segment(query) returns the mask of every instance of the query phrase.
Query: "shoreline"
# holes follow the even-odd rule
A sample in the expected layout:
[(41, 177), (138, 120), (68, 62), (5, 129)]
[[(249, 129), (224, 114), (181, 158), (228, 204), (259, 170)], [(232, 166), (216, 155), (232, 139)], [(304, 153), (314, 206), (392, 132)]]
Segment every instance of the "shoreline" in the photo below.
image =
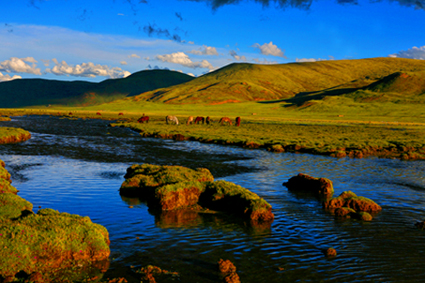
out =
[(175, 130), (169, 133), (163, 132), (159, 130), (150, 130), (143, 129), (143, 124), (119, 122), (108, 124), (112, 127), (125, 127), (137, 132), (143, 137), (148, 137), (166, 139), (170, 139), (178, 141), (197, 141), (203, 143), (226, 145), (231, 145), (244, 148), (253, 149), (265, 149), (272, 152), (279, 153), (285, 152), (314, 154), (339, 158), (349, 157), (352, 158), (360, 158), (373, 157), (394, 159), (407, 160), (425, 160), (425, 145), (417, 147), (411, 145), (387, 146), (376, 146), (370, 145), (363, 147), (357, 147), (353, 146), (349, 147), (334, 146), (322, 147), (311, 147), (301, 144), (283, 144), (270, 142), (260, 143), (253, 141), (236, 141), (231, 139), (221, 138), (210, 138), (202, 136), (188, 135), (183, 131)]

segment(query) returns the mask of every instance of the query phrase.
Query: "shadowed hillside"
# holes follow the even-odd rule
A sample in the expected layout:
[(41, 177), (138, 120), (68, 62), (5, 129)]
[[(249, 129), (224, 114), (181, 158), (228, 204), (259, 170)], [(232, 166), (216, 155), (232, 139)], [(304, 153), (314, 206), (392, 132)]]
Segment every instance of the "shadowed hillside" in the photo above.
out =
[(395, 72), (376, 81), (369, 79), (360, 79), (336, 87), (315, 92), (306, 92), (300, 93), (284, 102), (291, 103), (285, 106), (288, 107), (295, 105), (303, 108), (310, 107), (318, 103), (327, 103), (331, 101), (330, 97), (337, 96), (343, 99), (348, 98), (355, 102), (365, 103), (380, 102), (405, 103), (425, 103), (425, 71), (416, 71), (414, 72)]
[(109, 79), (99, 83), (95, 83), (80, 81), (65, 81), (38, 79), (22, 79), (5, 82), (0, 83), (0, 107), (19, 107), (39, 105), (59, 104), (73, 106), (86, 106), (99, 104), (134, 95), (151, 90), (187, 82), (194, 78), (179, 72), (164, 70), (151, 70), (137, 72), (125, 78), (117, 79)]
[(149, 101), (169, 103), (199, 103), (218, 104), (232, 102), (279, 100), (289, 99), (292, 104), (312, 99), (311, 95), (318, 95), (315, 99), (323, 97), (323, 94), (312, 93), (325, 90), (331, 92), (331, 95), (337, 95), (354, 91), (378, 82), (385, 77), (396, 72), (413, 73), (425, 69), (425, 61), (421, 60), (394, 58), (373, 58), (369, 59), (311, 62), (309, 63), (297, 63), (273, 65), (239, 64), (232, 64), (183, 84), (146, 92), (129, 99), (135, 101)]

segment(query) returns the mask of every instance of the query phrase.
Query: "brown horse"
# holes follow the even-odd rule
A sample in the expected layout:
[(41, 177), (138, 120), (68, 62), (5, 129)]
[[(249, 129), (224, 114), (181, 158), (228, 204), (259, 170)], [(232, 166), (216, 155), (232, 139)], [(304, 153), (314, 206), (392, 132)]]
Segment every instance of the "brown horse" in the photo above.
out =
[(222, 125), (224, 125), (224, 123), (229, 123), (227, 124), (232, 125), (232, 123), (231, 119), (227, 117), (224, 117), (220, 119), (219, 123)]
[(235, 126), (240, 126), (241, 120), (241, 118), (240, 117), (236, 117), (235, 124)]
[(120, 116), (124, 115), (121, 111), (118, 115)]
[(201, 121), (203, 125), (205, 121), (205, 118), (200, 116), (199, 116), (197, 117), (196, 118), (194, 122), (196, 124), (200, 123)]
[(144, 115), (137, 120), (139, 123), (144, 123), (144, 122), (148, 123), (149, 121), (149, 116), (145, 116), (145, 114), (142, 114)]
[(193, 123), (194, 121), (194, 117), (193, 116), (189, 116), (187, 120), (187, 123), (186, 124), (188, 125)]
[(207, 116), (205, 121), (208, 126), (210, 123), (212, 123), (212, 121), (209, 116)]
[(96, 115), (101, 115), (101, 113), (99, 112), (97, 112)]

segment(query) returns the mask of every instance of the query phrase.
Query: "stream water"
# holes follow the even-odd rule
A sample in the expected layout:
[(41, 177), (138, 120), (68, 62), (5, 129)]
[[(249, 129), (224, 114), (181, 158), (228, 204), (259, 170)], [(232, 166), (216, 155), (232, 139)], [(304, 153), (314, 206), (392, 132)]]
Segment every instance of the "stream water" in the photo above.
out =
[[(111, 242), (110, 266), (104, 277), (126, 276), (129, 282), (136, 282), (131, 275), (131, 269), (151, 264), (180, 274), (179, 278), (169, 278), (167, 282), (217, 282), (217, 263), (219, 259), (230, 259), (235, 265), (242, 282), (389, 282), (422, 282), (425, 272), (425, 232), (416, 228), (414, 224), (425, 219), (425, 162), (371, 158), (365, 159), (334, 158), (304, 154), (276, 154), (261, 150), (250, 150), (229, 146), (144, 138), (128, 129), (108, 127), (109, 121), (97, 120), (72, 120), (41, 116), (12, 117), (10, 122), (0, 122), (0, 126), (21, 127), (31, 132), (33, 138), (23, 143), (0, 146), (0, 159), (4, 160), (20, 196), (33, 203), (35, 212), (41, 207), (90, 217), (93, 222), (101, 224), (108, 229)], [(272, 205), (275, 219), (270, 227), (250, 227), (241, 222), (212, 215), (201, 215), (189, 213), (153, 215), (144, 202), (121, 197), (118, 191), (127, 168), (136, 163), (149, 163), (165, 165), (181, 165), (193, 168), (204, 167), (209, 169), (216, 178), (230, 181), (247, 188), (264, 198)], [(332, 179), (336, 196), (347, 189), (375, 201), (384, 208), (370, 223), (353, 220), (339, 220), (323, 209), (320, 202), (315, 197), (290, 193), (282, 183), (301, 172), (316, 177)], [(333, 246), (339, 254), (334, 258), (326, 258), (322, 251)]]

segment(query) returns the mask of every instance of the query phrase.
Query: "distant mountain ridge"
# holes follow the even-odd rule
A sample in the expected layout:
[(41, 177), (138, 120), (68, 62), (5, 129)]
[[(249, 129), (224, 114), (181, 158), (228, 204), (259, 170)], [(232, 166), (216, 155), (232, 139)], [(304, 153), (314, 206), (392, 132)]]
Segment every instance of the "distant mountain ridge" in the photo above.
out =
[(126, 78), (114, 79), (108, 79), (98, 83), (79, 81), (66, 81), (39, 79), (19, 79), (0, 83), (0, 107), (4, 108), (56, 104), (75, 106), (86, 106), (104, 103), (156, 89), (170, 86), (190, 81), (193, 77), (179, 72), (166, 70), (145, 70), (134, 73)]
[[(377, 58), (350, 60), (342, 60), (299, 63), (293, 63), (273, 65), (262, 65), (242, 63), (234, 63), (183, 84), (150, 91), (126, 99), (136, 101), (150, 101), (177, 104), (195, 103), (218, 104), (232, 102), (286, 100), (298, 104), (310, 99), (312, 95), (319, 99), (324, 96), (326, 91), (331, 95), (347, 93), (361, 89), (379, 81), (395, 73), (407, 73), (412, 74), (425, 70), (425, 60), (419, 60), (387, 57), (389, 58)], [(425, 91), (423, 88), (417, 90), (418, 94)], [(412, 80), (411, 85), (416, 84)]]
[(120, 103), (146, 101), (173, 104), (217, 104), (256, 101), (260, 102), (281, 101), (295, 107), (308, 107), (321, 100), (332, 97), (345, 97), (358, 102), (425, 103), (425, 60), (419, 60), (387, 57), (351, 60), (343, 60), (267, 65), (240, 63), (233, 63), (215, 71), (196, 78), (175, 71), (161, 70), (140, 71), (122, 79), (111, 79), (96, 83), (77, 81), (70, 82), (36, 79), (23, 79), (0, 83), (0, 107), (19, 107), (40, 105), (57, 104), (72, 106), (88, 106), (115, 102)]

